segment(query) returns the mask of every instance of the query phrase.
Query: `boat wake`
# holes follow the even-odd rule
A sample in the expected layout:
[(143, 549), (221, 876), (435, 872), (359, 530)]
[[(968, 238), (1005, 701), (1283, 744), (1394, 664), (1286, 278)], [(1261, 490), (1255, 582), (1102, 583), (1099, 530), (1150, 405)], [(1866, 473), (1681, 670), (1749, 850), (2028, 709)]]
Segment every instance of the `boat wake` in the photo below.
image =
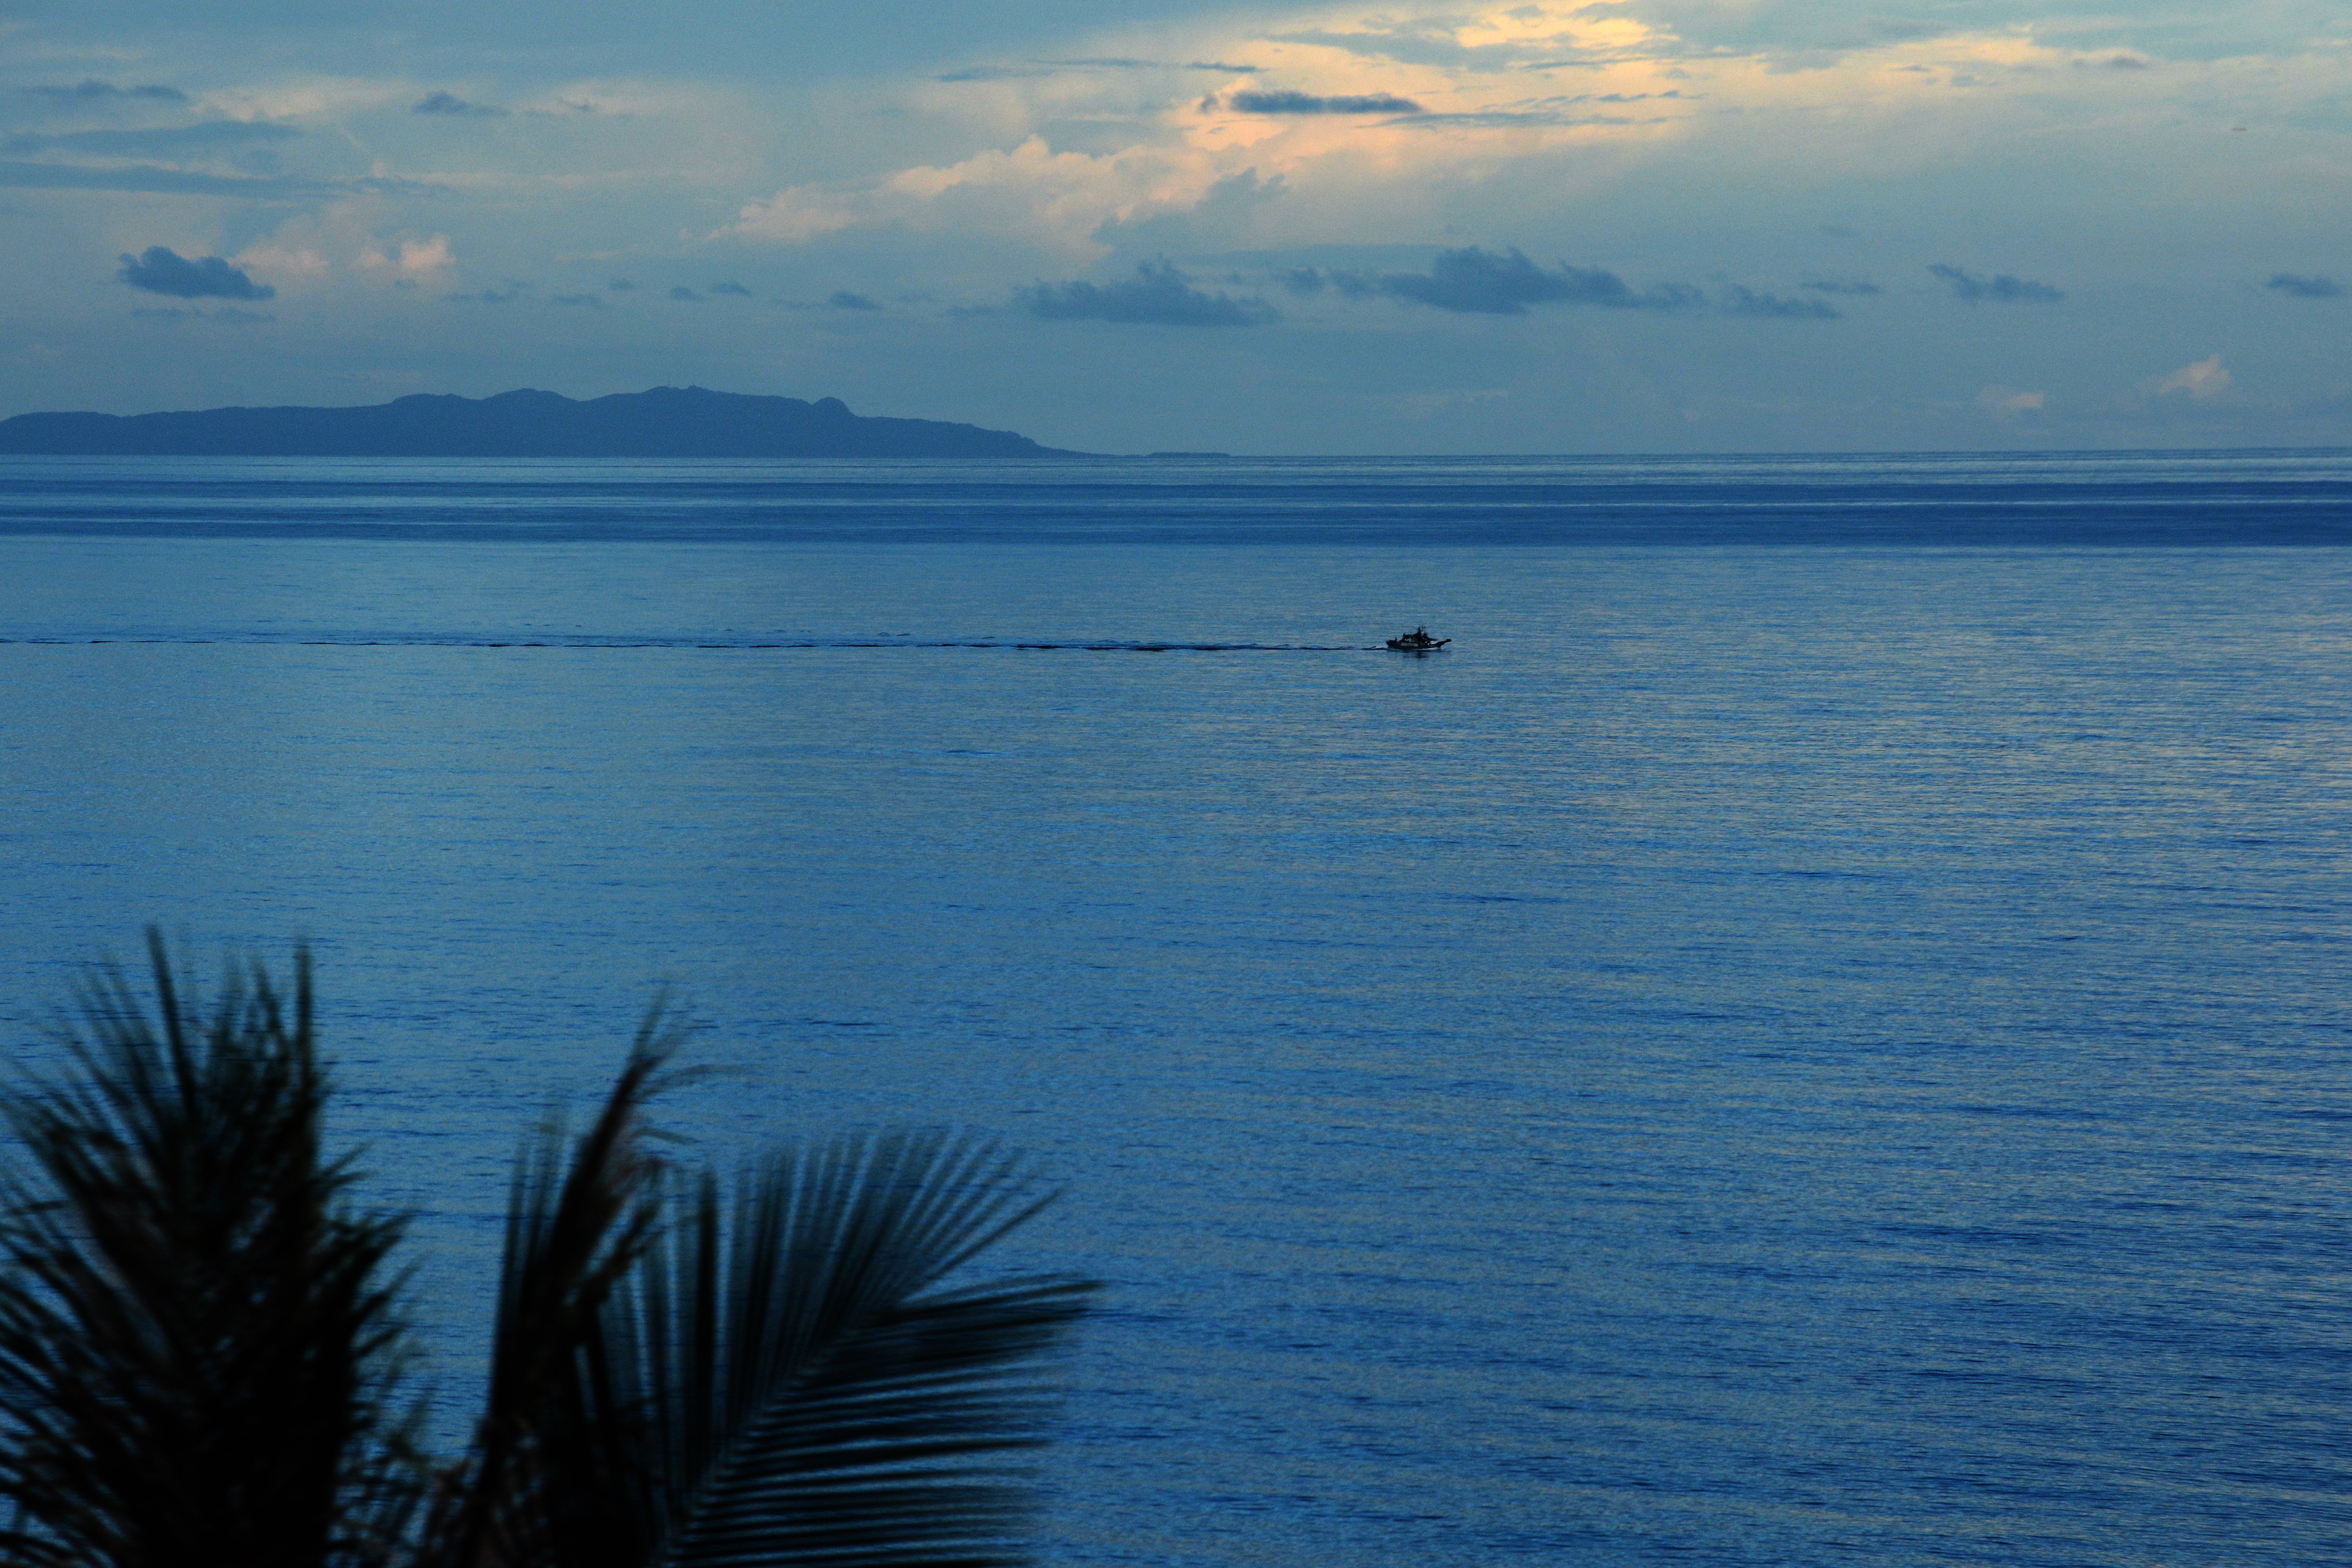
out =
[(834, 638), (552, 636), (512, 637), (419, 634), (302, 634), (229, 633), (0, 637), (0, 646), (237, 646), (331, 647), (404, 647), (577, 649), (650, 649), (761, 651), (877, 649), (891, 648), (1168, 653), (1309, 652), (1381, 651), (1380, 645), (1323, 645), (1091, 639), (1029, 640), (988, 637), (932, 639), (889, 636)]

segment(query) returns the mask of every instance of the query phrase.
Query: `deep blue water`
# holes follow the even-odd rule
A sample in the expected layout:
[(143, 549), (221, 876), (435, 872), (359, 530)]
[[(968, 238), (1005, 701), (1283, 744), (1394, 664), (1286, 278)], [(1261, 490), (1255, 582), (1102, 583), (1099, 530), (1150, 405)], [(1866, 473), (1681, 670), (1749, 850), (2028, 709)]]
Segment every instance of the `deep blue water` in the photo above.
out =
[[(2352, 882), (2352, 456), (2296, 453), (2000, 458), (993, 466), (8, 460), (0, 492), (0, 1029), (28, 1042), (79, 964), (158, 920), (201, 952), (315, 942), (351, 1137), (368, 1142), (378, 1192), (424, 1206), (422, 1296), (444, 1381), (463, 1395), (513, 1142), (555, 1095), (593, 1096), (661, 980), (707, 1025), (696, 1054), (726, 1070), (668, 1108), (719, 1159), (787, 1131), (951, 1121), (1031, 1149), (1067, 1194), (1007, 1261), (1092, 1271), (1110, 1290), (1078, 1346), (1045, 1545), (1054, 1564), (1396, 1568), (1522, 1563), (2276, 1565), (2352, 1556), (2352, 1173), (2346, 919)], [(1418, 620), (1457, 641), (1428, 659), (1366, 647)]]

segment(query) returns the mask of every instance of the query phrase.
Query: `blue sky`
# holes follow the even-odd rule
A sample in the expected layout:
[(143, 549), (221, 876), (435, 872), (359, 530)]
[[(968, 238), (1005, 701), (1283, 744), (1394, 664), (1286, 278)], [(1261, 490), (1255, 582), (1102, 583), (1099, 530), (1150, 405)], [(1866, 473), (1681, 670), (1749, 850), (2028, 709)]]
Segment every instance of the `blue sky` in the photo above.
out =
[(407, 392), (546, 387), (579, 397), (665, 384), (844, 398), (859, 411), (971, 420), (1083, 448), (1337, 452), (1843, 449), (2352, 444), (2352, 14), (2337, 4), (1841, 5), (1825, 0), (1206, 6), (1176, 0), (1027, 0), (1002, 6), (710, 3), (684, 12), (609, 3), (206, 5), (47, 0), (0, 22), (0, 222), (14, 292), (0, 333), (0, 412), (378, 401)]

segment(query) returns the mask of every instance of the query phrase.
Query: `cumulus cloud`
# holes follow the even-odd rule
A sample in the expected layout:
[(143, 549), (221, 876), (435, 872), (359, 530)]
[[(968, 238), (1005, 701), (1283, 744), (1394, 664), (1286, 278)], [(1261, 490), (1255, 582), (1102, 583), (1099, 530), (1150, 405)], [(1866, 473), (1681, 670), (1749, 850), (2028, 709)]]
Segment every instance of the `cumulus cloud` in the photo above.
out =
[(1219, 179), (1196, 199), (1188, 192), (1174, 200), (1145, 205), (1125, 218), (1114, 216), (1100, 226), (1092, 237), (1097, 243), (1135, 255), (1204, 255), (1221, 251), (1235, 238), (1254, 233), (1257, 212), (1288, 195), (1288, 185), (1280, 176), (1265, 180), (1253, 168)]
[(509, 111), (502, 107), (468, 101), (445, 89), (436, 89), (411, 107), (411, 112), (425, 115), (488, 118), (506, 117)]
[(443, 275), (455, 262), (447, 236), (436, 234), (428, 239), (404, 238), (389, 247), (373, 243), (363, 245), (357, 257), (357, 266), (365, 271), (391, 276), (396, 283), (412, 285), (418, 281)]
[(412, 289), (425, 284), (443, 285), (455, 263), (447, 236), (383, 231), (394, 219), (387, 204), (367, 197), (332, 204), (316, 212), (294, 216), (226, 259), (257, 281), (299, 292), (333, 287), (341, 281)]
[(1685, 284), (1669, 283), (1637, 291), (1612, 271), (1559, 265), (1550, 269), (1539, 268), (1516, 247), (1498, 255), (1475, 247), (1442, 252), (1426, 273), (1391, 273), (1366, 281), (1345, 274), (1326, 274), (1328, 280), (1346, 292), (1371, 292), (1456, 313), (1525, 315), (1529, 305), (1547, 303), (1584, 304), (1613, 309), (1675, 310), (1694, 308), (1703, 301), (1698, 290)]
[(672, 287), (667, 292), (667, 297), (672, 300), (683, 302), (701, 302), (704, 297), (692, 289), (682, 284)]
[[(1730, 13), (1785, 15), (1791, 7), (1779, 5), (1727, 6), (1706, 0), (1652, 0), (1651, 4), (1592, 3), (1584, 0), (1492, 0), (1487, 5), (1389, 8), (1369, 13), (1325, 12), (1315, 27), (1265, 35), (1266, 44), (1340, 52), (1364, 60), (1488, 76), (1559, 69), (1601, 69), (1627, 62), (1759, 54), (1763, 51), (1723, 38), (1696, 41), (1692, 31)], [(1882, 41), (1892, 41), (1894, 24), (1867, 27)]]
[[(1918, 142), (1956, 136), (1985, 110), (1958, 97), (1922, 110), (1916, 82), (1889, 79), (1895, 55), (1863, 58), (1833, 76), (1781, 72), (1677, 38), (1684, 0), (1593, 5), (1590, 0), (1484, 0), (1477, 5), (1323, 14), (1317, 32), (1243, 30), (1186, 34), (1187, 47), (1141, 46), (1097, 67), (1051, 58), (975, 65), (947, 74), (993, 89), (949, 90), (927, 81), (913, 99), (922, 113), (980, 114), (973, 130), (993, 147), (852, 181), (803, 184), (747, 203), (716, 237), (803, 246), (849, 231), (956, 232), (1038, 242), (1079, 264), (1042, 267), (1044, 276), (1075, 275), (1107, 254), (1192, 256), (1298, 237), (1306, 232), (1271, 216), (1211, 237), (1160, 236), (1130, 246), (1104, 227), (1157, 213), (1190, 211), (1210, 186), (1247, 168), (1295, 193), (1289, 210), (1318, 206), (1323, 234), (1353, 219), (1422, 237), (1508, 168), (1527, 171), (1526, 187), (1579, 200), (1644, 164), (1730, 139), (1739, 158), (1800, 158), (1824, 103), (1894, 118), (1904, 129), (1894, 148), (1840, 132), (1828, 155), (1875, 167), (1922, 155)], [(1157, 69), (1180, 58), (1206, 66), (1238, 62), (1244, 41), (1264, 73), (1163, 97), (1160, 83), (1038, 79), (1082, 69)], [(1965, 37), (1937, 57), (2017, 73), (2049, 70), (2074, 55), (2002, 34)], [(2074, 91), (2108, 90), (2107, 83), (2078, 81)], [(1209, 89), (1217, 113), (1195, 112)], [(1572, 90), (1541, 97), (1546, 82)]]
[(725, 280), (711, 286), (709, 290), (711, 295), (719, 296), (751, 297), (751, 291), (738, 282), (731, 280)]
[[(1389, 93), (1355, 95), (1318, 96), (1298, 91), (1266, 91), (1245, 89), (1230, 93), (1222, 101), (1223, 106), (1241, 113), (1261, 115), (1416, 115), (1424, 111), (1418, 102)], [(1219, 107), (1220, 100), (1213, 97), (1202, 103), (1205, 110)]]
[(1093, 320), (1115, 322), (1196, 327), (1249, 326), (1278, 320), (1280, 314), (1261, 299), (1207, 292), (1192, 286), (1189, 277), (1171, 264), (1140, 263), (1136, 278), (1101, 285), (1081, 280), (1052, 284), (1042, 282), (1015, 291), (1017, 302), (1030, 316), (1054, 321)]
[(2053, 302), (2063, 299), (2063, 292), (2053, 286), (2000, 273), (1990, 279), (1979, 278), (1958, 268), (1939, 263), (1927, 268), (1931, 274), (1944, 279), (1950, 286), (1955, 298), (1969, 303), (1990, 302)]
[(1811, 279), (1800, 285), (1806, 289), (1832, 295), (1874, 296), (1881, 292), (1880, 287), (1872, 282), (1859, 279)]
[(147, 84), (125, 88), (105, 80), (90, 79), (70, 85), (41, 85), (22, 89), (26, 93), (54, 100), (83, 102), (124, 98), (181, 103), (188, 102), (187, 95), (179, 89), (161, 84)]
[(2346, 287), (2326, 277), (2280, 273), (2273, 276), (2263, 286), (2267, 289), (2303, 299), (2321, 299), (2339, 297), (2347, 292)]
[(166, 247), (152, 247), (139, 256), (121, 255), (118, 279), (137, 289), (184, 299), (213, 297), (234, 300), (258, 300), (275, 297), (275, 288), (256, 284), (248, 274), (217, 256), (196, 258), (183, 258)]
[(2232, 385), (2231, 374), (2223, 366), (2221, 355), (2217, 353), (2205, 360), (2188, 365), (2155, 382), (2152, 390), (2157, 396), (2178, 394), (2198, 402), (2209, 401), (2227, 392)]
[(837, 310), (873, 311), (884, 309), (879, 303), (866, 295), (848, 290), (835, 290), (825, 301), (830, 308)]
[(1054, 151), (1042, 136), (1032, 135), (1009, 151), (985, 150), (951, 165), (906, 168), (874, 184), (847, 187), (803, 184), (743, 206), (738, 221), (718, 236), (799, 246), (841, 231), (887, 226), (922, 233), (951, 228), (1001, 234), (1076, 256), (1096, 258), (1108, 248), (1098, 237), (1106, 226), (1144, 216), (1192, 209), (1209, 195), (1226, 173), (1213, 159), (1183, 150), (1138, 144), (1104, 154)]

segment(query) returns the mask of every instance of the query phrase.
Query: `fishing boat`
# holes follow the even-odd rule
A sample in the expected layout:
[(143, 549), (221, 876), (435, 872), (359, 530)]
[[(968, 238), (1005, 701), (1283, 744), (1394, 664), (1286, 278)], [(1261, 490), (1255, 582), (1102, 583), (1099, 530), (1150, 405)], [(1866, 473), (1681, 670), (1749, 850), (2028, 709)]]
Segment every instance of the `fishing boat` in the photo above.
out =
[(1421, 626), (1409, 633), (1386, 640), (1386, 647), (1391, 650), (1420, 653), (1434, 651), (1447, 645), (1452, 638), (1437, 638), (1431, 637), (1424, 626)]

